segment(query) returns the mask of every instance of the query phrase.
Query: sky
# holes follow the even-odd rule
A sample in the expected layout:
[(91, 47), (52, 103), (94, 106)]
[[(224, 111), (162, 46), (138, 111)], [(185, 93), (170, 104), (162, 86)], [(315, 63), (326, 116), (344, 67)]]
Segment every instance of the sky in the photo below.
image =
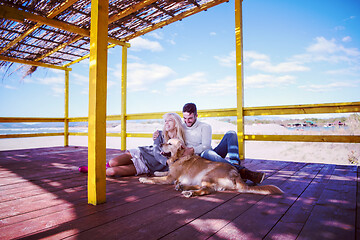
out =
[[(360, 1), (356, 0), (243, 0), (244, 82), (244, 107), (351, 102), (360, 102)], [(132, 40), (128, 53), (128, 76), (127, 113), (136, 113), (181, 111), (183, 104), (192, 101), (202, 110), (209, 109), (232, 108), (236, 107), (235, 53), (235, 37), (234, 0), (230, 1)], [(10, 71), (0, 70), (0, 117), (64, 117), (64, 71), (40, 68), (30, 77), (23, 78), (22, 68), (14, 72), (20, 65), (15, 64)], [(88, 115), (88, 87), (89, 61), (85, 60), (71, 66), (70, 82), (69, 117), (84, 117)], [(107, 115), (121, 114), (121, 46), (108, 50), (108, 82)]]

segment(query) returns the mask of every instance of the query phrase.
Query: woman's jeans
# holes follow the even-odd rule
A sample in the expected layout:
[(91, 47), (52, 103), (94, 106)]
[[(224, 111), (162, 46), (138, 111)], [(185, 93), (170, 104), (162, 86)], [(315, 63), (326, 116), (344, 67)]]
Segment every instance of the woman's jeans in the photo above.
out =
[[(199, 155), (202, 157), (209, 160), (217, 162), (223, 162), (228, 163), (235, 167), (239, 170), (243, 168), (245, 168), (240, 165), (239, 153), (238, 140), (237, 133), (234, 131), (228, 131), (224, 136), (218, 146), (214, 149), (209, 149), (204, 151)], [(229, 160), (224, 159), (228, 153), (229, 159)]]

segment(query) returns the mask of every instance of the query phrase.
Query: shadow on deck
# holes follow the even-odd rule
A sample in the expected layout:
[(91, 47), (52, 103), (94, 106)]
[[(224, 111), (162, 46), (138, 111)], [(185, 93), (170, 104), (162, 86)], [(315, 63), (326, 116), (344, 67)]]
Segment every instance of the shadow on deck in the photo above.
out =
[[(266, 196), (225, 192), (189, 199), (185, 198), (171, 186), (147, 185), (138, 182), (138, 177), (107, 178), (107, 203), (96, 206), (87, 205), (87, 175), (78, 172), (78, 166), (87, 164), (87, 147), (55, 147), (51, 148), (31, 149), (0, 152), (0, 239), (28, 238), (33, 239), (47, 238), (60, 239), (64, 238), (83, 239), (236, 239), (354, 239), (359, 238), (359, 211), (356, 204), (360, 201), (358, 190), (358, 170), (356, 166), (346, 166), (261, 160), (245, 160), (244, 165), (249, 169), (265, 171), (267, 176), (263, 184), (276, 184), (286, 193), (281, 196)], [(118, 154), (119, 150), (107, 149), (107, 160)]]

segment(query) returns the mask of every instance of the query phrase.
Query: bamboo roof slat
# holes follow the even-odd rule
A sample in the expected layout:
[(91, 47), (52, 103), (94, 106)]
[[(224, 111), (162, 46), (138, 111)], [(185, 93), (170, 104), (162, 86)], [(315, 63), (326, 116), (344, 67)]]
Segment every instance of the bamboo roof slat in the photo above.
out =
[[(0, 5), (0, 53), (1, 59), (0, 68), (9, 66), (9, 61), (14, 59), (29, 63), (36, 62), (47, 65), (67, 66), (87, 57), (90, 51), (89, 37), (91, 17), (91, 0), (1, 0)], [(132, 39), (212, 7), (229, 0), (131, 0), (113, 0), (109, 2), (108, 37), (109, 47), (116, 45), (122, 45)]]

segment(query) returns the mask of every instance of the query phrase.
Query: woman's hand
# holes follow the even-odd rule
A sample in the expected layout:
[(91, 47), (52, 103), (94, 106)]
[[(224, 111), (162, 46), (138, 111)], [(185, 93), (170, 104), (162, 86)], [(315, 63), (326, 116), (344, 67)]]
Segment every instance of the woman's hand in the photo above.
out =
[(159, 130), (158, 130), (154, 132), (153, 135), (153, 139), (154, 141), (157, 137), (158, 139), (159, 134)]

